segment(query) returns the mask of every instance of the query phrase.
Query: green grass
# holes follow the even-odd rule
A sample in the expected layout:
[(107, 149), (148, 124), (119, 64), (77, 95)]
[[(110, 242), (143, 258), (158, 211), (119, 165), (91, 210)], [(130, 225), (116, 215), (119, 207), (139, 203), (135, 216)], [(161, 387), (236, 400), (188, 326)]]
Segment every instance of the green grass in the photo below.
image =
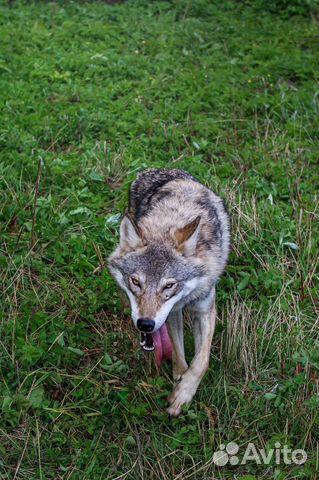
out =
[[(254, 3), (198, 1), (140, 1), (116, 5), (72, 2), (1, 5), (0, 82), (1, 123), (0, 128), (1, 249), (0, 256), (2, 307), (0, 317), (0, 479), (164, 479), (316, 479), (319, 467), (318, 242), (319, 213), (318, 124), (318, 26), (316, 18), (279, 15)], [(138, 171), (148, 166), (184, 168), (224, 197), (229, 205), (233, 227), (233, 249), (228, 268), (218, 287), (219, 322), (213, 343), (210, 367), (192, 404), (179, 419), (169, 422), (165, 412), (166, 398), (172, 387), (169, 364), (158, 373), (152, 361), (139, 351), (139, 339), (112, 278), (102, 266), (117, 241), (118, 215), (126, 206), (128, 186)], [(212, 453), (230, 440), (239, 443), (242, 454), (250, 441), (269, 450), (276, 442), (307, 450), (308, 460), (304, 466), (277, 464), (216, 467), (212, 462)], [(186, 344), (191, 357), (192, 341), (190, 326), (186, 327)], [(35, 181), (39, 173), (38, 195)], [(36, 218), (32, 243), (34, 211)]]

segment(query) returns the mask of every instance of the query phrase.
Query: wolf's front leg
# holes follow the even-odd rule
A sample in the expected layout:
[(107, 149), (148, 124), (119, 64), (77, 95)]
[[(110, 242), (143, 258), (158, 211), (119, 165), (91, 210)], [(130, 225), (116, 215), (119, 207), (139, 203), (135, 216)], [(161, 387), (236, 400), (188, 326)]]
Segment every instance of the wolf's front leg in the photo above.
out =
[(215, 326), (216, 314), (215, 302), (213, 298), (206, 310), (203, 310), (203, 302), (198, 305), (198, 309), (194, 311), (194, 320), (193, 320), (195, 340), (195, 355), (190, 366), (182, 376), (180, 383), (176, 387), (168, 399), (169, 403), (169, 407), (167, 410), (170, 416), (175, 417), (179, 415), (183, 405), (190, 402), (195, 394), (199, 384), (209, 365), (210, 349)]
[(173, 379), (178, 382), (188, 367), (185, 357), (184, 347), (183, 326), (183, 320), (182, 311), (181, 310), (170, 313), (167, 324), (170, 338), (172, 342), (173, 350), (172, 354), (173, 374)]

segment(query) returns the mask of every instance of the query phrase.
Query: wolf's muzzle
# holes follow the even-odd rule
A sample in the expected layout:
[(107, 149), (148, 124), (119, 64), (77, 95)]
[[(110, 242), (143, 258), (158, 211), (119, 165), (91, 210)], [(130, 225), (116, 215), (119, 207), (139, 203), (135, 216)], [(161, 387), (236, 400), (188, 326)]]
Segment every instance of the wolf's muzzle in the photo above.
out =
[(152, 320), (147, 318), (142, 318), (137, 320), (137, 327), (140, 331), (145, 333), (149, 333), (153, 331), (155, 325), (155, 321)]

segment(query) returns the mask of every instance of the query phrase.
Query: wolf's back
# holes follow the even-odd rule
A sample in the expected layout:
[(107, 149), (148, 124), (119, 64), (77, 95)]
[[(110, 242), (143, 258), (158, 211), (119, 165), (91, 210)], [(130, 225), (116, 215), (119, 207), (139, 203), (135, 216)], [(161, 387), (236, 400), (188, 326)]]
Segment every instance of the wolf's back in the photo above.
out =
[(206, 187), (185, 171), (174, 169), (148, 169), (139, 174), (136, 180), (131, 187), (128, 211), (132, 220), (143, 232), (145, 240), (160, 245), (164, 243), (172, 243), (172, 237), (171, 232), (175, 229), (180, 229), (200, 218), (201, 224), (197, 239), (197, 255), (206, 258), (211, 257), (215, 271), (220, 275), (226, 263), (230, 245), (230, 226), (229, 217), (223, 200), (210, 189)]
[(184, 171), (176, 169), (168, 169), (164, 168), (160, 169), (155, 169), (151, 168), (143, 171), (144, 172), (139, 173), (137, 179), (132, 184), (130, 190), (130, 194), (128, 210), (131, 216), (137, 221), (142, 217), (149, 212), (152, 203), (156, 200), (160, 200), (165, 196), (170, 195), (170, 191), (161, 191), (166, 184), (172, 181), (180, 179), (187, 179), (196, 182), (198, 181), (190, 174)]

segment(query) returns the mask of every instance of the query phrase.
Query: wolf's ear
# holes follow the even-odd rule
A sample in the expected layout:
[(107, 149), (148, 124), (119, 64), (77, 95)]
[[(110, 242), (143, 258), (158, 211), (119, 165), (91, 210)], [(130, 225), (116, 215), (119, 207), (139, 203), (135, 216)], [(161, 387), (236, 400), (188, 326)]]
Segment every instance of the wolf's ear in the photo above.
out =
[(142, 236), (137, 226), (129, 216), (127, 213), (124, 216), (120, 225), (120, 246), (121, 250), (126, 251), (134, 250), (143, 246)]
[(175, 237), (177, 245), (177, 249), (187, 255), (191, 255), (191, 254), (195, 253), (198, 239), (198, 235), (200, 230), (200, 223), (201, 217), (197, 216), (194, 220), (183, 227), (175, 231)]

